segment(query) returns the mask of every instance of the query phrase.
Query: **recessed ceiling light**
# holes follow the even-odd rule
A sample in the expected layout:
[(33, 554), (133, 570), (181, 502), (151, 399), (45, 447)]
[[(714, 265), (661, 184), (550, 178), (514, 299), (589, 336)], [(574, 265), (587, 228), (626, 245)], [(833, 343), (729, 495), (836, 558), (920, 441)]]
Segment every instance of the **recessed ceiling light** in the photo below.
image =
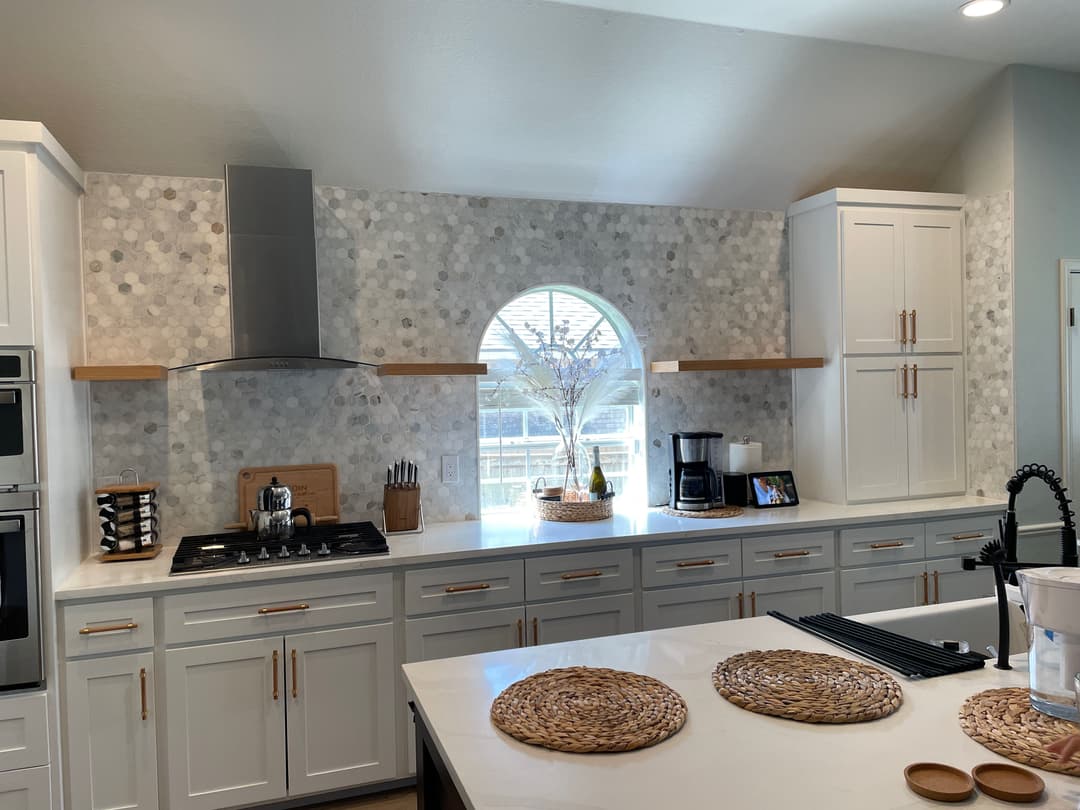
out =
[(1010, 0), (970, 0), (961, 5), (960, 11), (964, 16), (971, 17), (983, 17), (995, 14), (1003, 10), (1008, 4)]

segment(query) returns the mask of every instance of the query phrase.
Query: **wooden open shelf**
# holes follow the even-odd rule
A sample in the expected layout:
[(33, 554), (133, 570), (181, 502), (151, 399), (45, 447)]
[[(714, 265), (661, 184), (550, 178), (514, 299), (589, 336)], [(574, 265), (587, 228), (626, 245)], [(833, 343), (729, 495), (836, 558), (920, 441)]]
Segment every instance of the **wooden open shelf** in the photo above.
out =
[(132, 381), (165, 380), (168, 374), (168, 368), (160, 365), (94, 365), (90, 366), (77, 366), (72, 368), (72, 379), (82, 381)]
[(447, 363), (431, 362), (429, 363), (385, 363), (378, 366), (377, 376), (481, 376), (487, 374), (488, 368), (486, 363)]
[(650, 363), (650, 370), (654, 373), (668, 373), (702, 371), (772, 370), (822, 368), (824, 364), (824, 357), (801, 357), (797, 358), (762, 358), (656, 361)]

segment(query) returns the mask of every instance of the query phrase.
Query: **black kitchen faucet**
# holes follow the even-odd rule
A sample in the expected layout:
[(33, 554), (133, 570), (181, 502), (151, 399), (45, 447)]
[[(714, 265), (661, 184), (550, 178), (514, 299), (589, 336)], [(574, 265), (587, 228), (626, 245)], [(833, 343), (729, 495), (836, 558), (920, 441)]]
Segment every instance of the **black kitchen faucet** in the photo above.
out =
[(1004, 520), (999, 520), (999, 538), (988, 543), (981, 549), (978, 558), (963, 558), (962, 563), (964, 570), (974, 570), (978, 566), (989, 566), (993, 568), (998, 602), (999, 637), (996, 668), (1011, 669), (1009, 662), (1009, 638), (1008, 607), (1005, 584), (1007, 578), (1015, 583), (1015, 572), (1021, 569), (1049, 567), (1048, 563), (1025, 563), (1017, 560), (1018, 529), (1015, 508), (1016, 497), (1029, 479), (1036, 478), (1045, 482), (1056, 498), (1061, 516), (1061, 566), (1078, 567), (1078, 558), (1075, 527), (1069, 498), (1061, 480), (1052, 469), (1040, 464), (1028, 464), (1017, 470), (1006, 486), (1009, 498)]

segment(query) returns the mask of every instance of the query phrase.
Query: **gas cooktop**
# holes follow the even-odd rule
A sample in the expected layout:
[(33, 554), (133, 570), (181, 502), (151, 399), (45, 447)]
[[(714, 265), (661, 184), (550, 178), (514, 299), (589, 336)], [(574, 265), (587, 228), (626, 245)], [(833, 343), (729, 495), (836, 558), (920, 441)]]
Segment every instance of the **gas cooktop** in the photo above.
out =
[(343, 559), (356, 556), (388, 553), (389, 549), (385, 538), (371, 522), (350, 523), (297, 528), (295, 536), (287, 541), (259, 540), (254, 532), (230, 532), (182, 538), (173, 556), (170, 575), (260, 566), (274, 566), (324, 560)]

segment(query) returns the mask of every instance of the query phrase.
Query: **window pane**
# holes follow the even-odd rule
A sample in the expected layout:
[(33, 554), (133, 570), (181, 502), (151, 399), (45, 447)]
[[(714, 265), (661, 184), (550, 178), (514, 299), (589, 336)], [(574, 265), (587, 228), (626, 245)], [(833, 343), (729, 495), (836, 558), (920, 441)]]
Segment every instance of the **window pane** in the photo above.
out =
[(559, 436), (554, 422), (550, 417), (539, 411), (533, 410), (528, 412), (527, 418), (528, 426), (528, 434), (530, 437), (543, 436)]
[(627, 430), (629, 423), (628, 410), (624, 407), (616, 406), (601, 409), (597, 416), (589, 420), (583, 427), (583, 433), (587, 435), (621, 433)]

